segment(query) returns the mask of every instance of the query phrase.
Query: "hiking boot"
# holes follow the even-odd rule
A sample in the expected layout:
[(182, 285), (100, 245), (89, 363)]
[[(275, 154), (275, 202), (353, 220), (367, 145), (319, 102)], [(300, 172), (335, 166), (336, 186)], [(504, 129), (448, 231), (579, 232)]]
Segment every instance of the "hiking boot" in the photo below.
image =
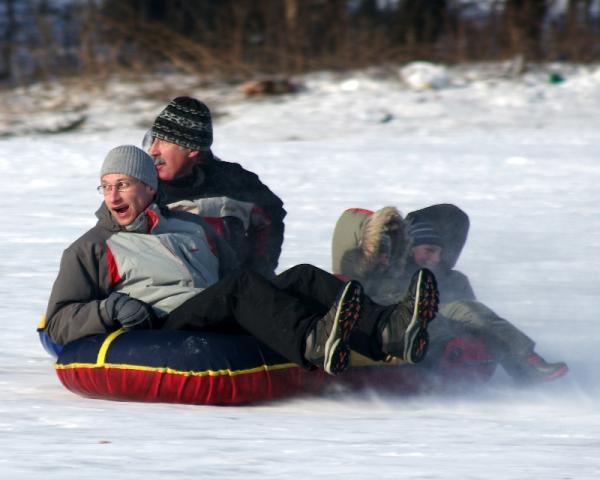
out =
[(362, 286), (357, 281), (350, 281), (344, 285), (333, 305), (323, 318), (319, 319), (306, 339), (305, 357), (309, 362), (323, 368), (329, 375), (336, 375), (346, 370), (350, 360), (350, 349), (348, 342), (351, 333), (360, 316), (363, 298)]
[(503, 365), (505, 369), (514, 380), (519, 383), (540, 383), (554, 380), (563, 376), (569, 371), (568, 367), (565, 362), (548, 363), (540, 356), (534, 352), (522, 357), (515, 357)]
[(389, 356), (401, 358), (410, 363), (418, 363), (422, 361), (426, 354), (429, 342), (429, 336), (427, 330), (428, 324), (434, 319), (438, 309), (439, 297), (435, 275), (429, 270), (424, 268), (417, 271), (413, 276), (404, 299), (398, 303), (381, 330), (382, 351)]

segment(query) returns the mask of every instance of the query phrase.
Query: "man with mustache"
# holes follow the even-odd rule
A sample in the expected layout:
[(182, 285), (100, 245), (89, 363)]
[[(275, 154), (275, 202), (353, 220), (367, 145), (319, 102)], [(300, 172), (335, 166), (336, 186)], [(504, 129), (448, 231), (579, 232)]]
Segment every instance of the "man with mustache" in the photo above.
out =
[(239, 164), (222, 161), (212, 154), (211, 147), (213, 139), (211, 113), (208, 107), (201, 101), (188, 97), (177, 97), (170, 102), (156, 118), (151, 129), (144, 139), (144, 148), (154, 158), (159, 180), (162, 202), (168, 204), (170, 208), (188, 211), (204, 217), (228, 241), (238, 256), (241, 266), (257, 272), (268, 278), (273, 278), (277, 266), (284, 234), (284, 218), (286, 214), (281, 200), (266, 186), (259, 179), (257, 175), (244, 169)]

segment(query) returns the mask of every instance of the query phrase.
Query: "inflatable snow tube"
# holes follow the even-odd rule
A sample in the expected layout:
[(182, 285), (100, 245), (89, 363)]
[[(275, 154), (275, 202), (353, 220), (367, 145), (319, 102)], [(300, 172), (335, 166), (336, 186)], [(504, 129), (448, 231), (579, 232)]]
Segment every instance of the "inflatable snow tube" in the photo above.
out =
[(320, 370), (307, 371), (288, 361), (252, 337), (248, 336), (202, 332), (157, 330), (117, 331), (103, 335), (89, 336), (63, 346), (54, 344), (41, 325), (38, 330), (42, 345), (56, 360), (55, 369), (61, 383), (72, 392), (83, 396), (110, 400), (215, 405), (241, 405), (279, 399), (295, 395), (320, 393), (328, 386), (343, 386), (345, 391), (366, 389), (389, 393), (401, 394), (440, 391), (486, 383), (494, 373), (497, 363), (480, 340), (471, 336), (454, 337), (431, 352), (421, 365), (408, 365), (397, 359), (391, 362), (375, 362), (352, 351), (351, 369), (337, 377), (329, 377)]
[(184, 331), (147, 330), (127, 331), (120, 330), (107, 335), (89, 336), (65, 345), (58, 354), (55, 369), (60, 380), (67, 389), (82, 396), (114, 400), (212, 405), (241, 405), (272, 400), (296, 394), (317, 392), (322, 385), (324, 377), (321, 371), (307, 371), (288, 361), (250, 336)]

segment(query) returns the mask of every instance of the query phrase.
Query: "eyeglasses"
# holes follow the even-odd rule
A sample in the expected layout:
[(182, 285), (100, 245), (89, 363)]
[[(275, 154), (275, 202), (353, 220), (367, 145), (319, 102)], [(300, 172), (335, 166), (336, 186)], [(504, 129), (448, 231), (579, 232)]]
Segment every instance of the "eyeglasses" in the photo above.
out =
[[(149, 130), (145, 135), (142, 141), (142, 148), (145, 152), (149, 152), (152, 147), (155, 146), (159, 147), (165, 144), (172, 144), (174, 143), (159, 138), (152, 135), (152, 130)], [(189, 151), (187, 152), (193, 151), (192, 149), (176, 144), (173, 145), (177, 145), (178, 149), (182, 151)]]
[(130, 180), (125, 180), (119, 181), (115, 184), (103, 184), (97, 187), (98, 193), (102, 195), (106, 195), (115, 189), (119, 192), (123, 192), (129, 189), (130, 187), (139, 182), (139, 180), (134, 179)]

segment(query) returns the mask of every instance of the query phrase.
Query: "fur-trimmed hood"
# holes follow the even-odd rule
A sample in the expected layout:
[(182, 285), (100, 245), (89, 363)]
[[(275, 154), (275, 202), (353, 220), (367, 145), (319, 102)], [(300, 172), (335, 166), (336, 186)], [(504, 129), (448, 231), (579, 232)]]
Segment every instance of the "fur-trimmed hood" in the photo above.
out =
[(375, 212), (368, 210), (355, 208), (346, 210), (337, 221), (332, 240), (332, 269), (333, 273), (364, 281), (379, 268), (379, 253), (383, 235), (388, 234), (391, 239), (391, 246), (390, 265), (386, 270), (396, 275), (401, 275), (406, 261), (407, 247), (407, 240), (405, 224), (401, 213), (394, 207), (385, 207)]

